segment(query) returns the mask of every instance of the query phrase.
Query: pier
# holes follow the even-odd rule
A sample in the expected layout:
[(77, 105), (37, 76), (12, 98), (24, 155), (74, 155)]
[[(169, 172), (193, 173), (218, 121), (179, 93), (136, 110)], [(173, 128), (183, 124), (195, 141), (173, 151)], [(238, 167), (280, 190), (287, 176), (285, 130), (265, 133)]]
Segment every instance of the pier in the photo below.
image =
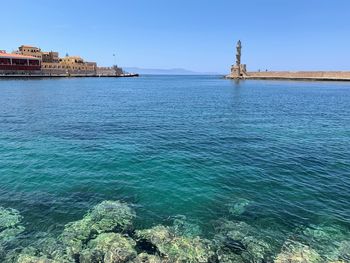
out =
[(247, 72), (243, 79), (255, 79), (278, 80), (301, 80), (322, 81), (350, 81), (350, 71), (299, 71), (295, 72), (285, 71), (269, 71), (265, 72)]
[(254, 71), (248, 72), (245, 64), (241, 64), (241, 52), (242, 48), (241, 41), (238, 41), (236, 48), (236, 64), (232, 65), (230, 74), (225, 77), (228, 79), (245, 79), (268, 80), (289, 80), (324, 81), (350, 81), (350, 71)]

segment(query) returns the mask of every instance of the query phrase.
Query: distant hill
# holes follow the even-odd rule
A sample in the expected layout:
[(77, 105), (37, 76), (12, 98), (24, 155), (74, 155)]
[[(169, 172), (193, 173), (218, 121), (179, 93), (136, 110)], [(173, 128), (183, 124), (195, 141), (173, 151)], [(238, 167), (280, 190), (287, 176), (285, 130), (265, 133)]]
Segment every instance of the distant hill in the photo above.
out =
[(180, 68), (168, 69), (152, 69), (133, 67), (123, 67), (124, 71), (132, 73), (136, 73), (146, 75), (220, 75), (219, 73), (211, 72), (197, 72)]

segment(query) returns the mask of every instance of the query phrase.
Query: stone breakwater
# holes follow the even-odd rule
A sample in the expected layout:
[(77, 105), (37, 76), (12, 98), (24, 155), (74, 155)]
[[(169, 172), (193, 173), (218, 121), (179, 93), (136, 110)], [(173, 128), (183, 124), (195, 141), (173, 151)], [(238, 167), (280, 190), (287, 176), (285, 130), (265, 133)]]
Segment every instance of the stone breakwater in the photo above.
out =
[(147, 229), (135, 229), (133, 224), (136, 214), (133, 207), (123, 202), (115, 201), (104, 201), (91, 209), (82, 219), (67, 224), (58, 236), (52, 236), (48, 233), (39, 235), (24, 246), (23, 242), (28, 235), (22, 222), (23, 218), (17, 210), (0, 207), (0, 261), (8, 263), (100, 263), (203, 263), (248, 263), (263, 263), (267, 262), (284, 263), (296, 263), (300, 262), (315, 263), (345, 263), (350, 262), (350, 235), (347, 230), (335, 225), (313, 225), (301, 227), (285, 237), (283, 244), (274, 244), (273, 235), (268, 235), (265, 229), (258, 229), (238, 219), (244, 213), (246, 209), (250, 209), (250, 201), (241, 199), (232, 204), (229, 210), (229, 216), (218, 221), (212, 238), (208, 239), (201, 236), (200, 229), (183, 216), (174, 217), (171, 225), (157, 225)]
[[(329, 81), (350, 81), (350, 71), (298, 71), (294, 72), (290, 71), (268, 71), (266, 72), (248, 72), (242, 75), (241, 79), (255, 79), (288, 80), (308, 80)], [(237, 79), (231, 74), (226, 77), (232, 79)]]

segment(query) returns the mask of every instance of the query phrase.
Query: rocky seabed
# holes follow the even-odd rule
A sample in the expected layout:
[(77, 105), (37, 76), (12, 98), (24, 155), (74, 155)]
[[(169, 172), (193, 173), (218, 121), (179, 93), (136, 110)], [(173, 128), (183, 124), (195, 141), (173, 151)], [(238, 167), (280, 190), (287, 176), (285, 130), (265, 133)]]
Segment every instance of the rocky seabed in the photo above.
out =
[[(133, 263), (178, 263), (182, 262), (197, 263), (236, 262), (241, 263), (267, 263), (271, 262), (280, 263), (322, 263), (343, 263), (350, 262), (350, 236), (347, 230), (339, 226), (329, 225), (313, 225), (297, 229), (293, 235), (287, 236), (282, 244), (276, 245), (271, 240), (273, 236), (268, 239), (266, 233), (242, 221), (235, 219), (223, 219), (218, 221), (214, 236), (210, 239), (203, 238), (197, 226), (187, 221), (185, 217), (175, 217), (171, 226), (158, 225), (148, 229), (135, 229), (132, 224), (136, 216), (134, 209), (126, 203), (118, 201), (103, 201), (88, 212), (81, 220), (69, 223), (59, 235), (54, 237), (48, 234), (44, 234), (37, 238), (27, 247), (18, 247), (18, 241), (25, 238), (25, 229), (21, 223), (23, 219), (19, 212), (14, 209), (0, 207), (0, 262), (11, 263), (76, 263), (120, 263), (124, 262)], [(242, 214), (250, 202), (242, 200), (230, 207), (229, 212), (235, 216)]]

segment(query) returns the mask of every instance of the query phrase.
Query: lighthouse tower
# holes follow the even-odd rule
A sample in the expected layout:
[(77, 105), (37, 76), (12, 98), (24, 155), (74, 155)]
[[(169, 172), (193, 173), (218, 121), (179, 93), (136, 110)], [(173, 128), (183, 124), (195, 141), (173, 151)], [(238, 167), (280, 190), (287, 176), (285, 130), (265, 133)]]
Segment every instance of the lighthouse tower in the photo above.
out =
[(236, 64), (231, 66), (231, 78), (235, 78), (237, 79), (244, 78), (244, 77), (246, 74), (246, 66), (245, 64), (241, 64), (241, 55), (242, 45), (240, 39), (237, 43), (236, 48)]

